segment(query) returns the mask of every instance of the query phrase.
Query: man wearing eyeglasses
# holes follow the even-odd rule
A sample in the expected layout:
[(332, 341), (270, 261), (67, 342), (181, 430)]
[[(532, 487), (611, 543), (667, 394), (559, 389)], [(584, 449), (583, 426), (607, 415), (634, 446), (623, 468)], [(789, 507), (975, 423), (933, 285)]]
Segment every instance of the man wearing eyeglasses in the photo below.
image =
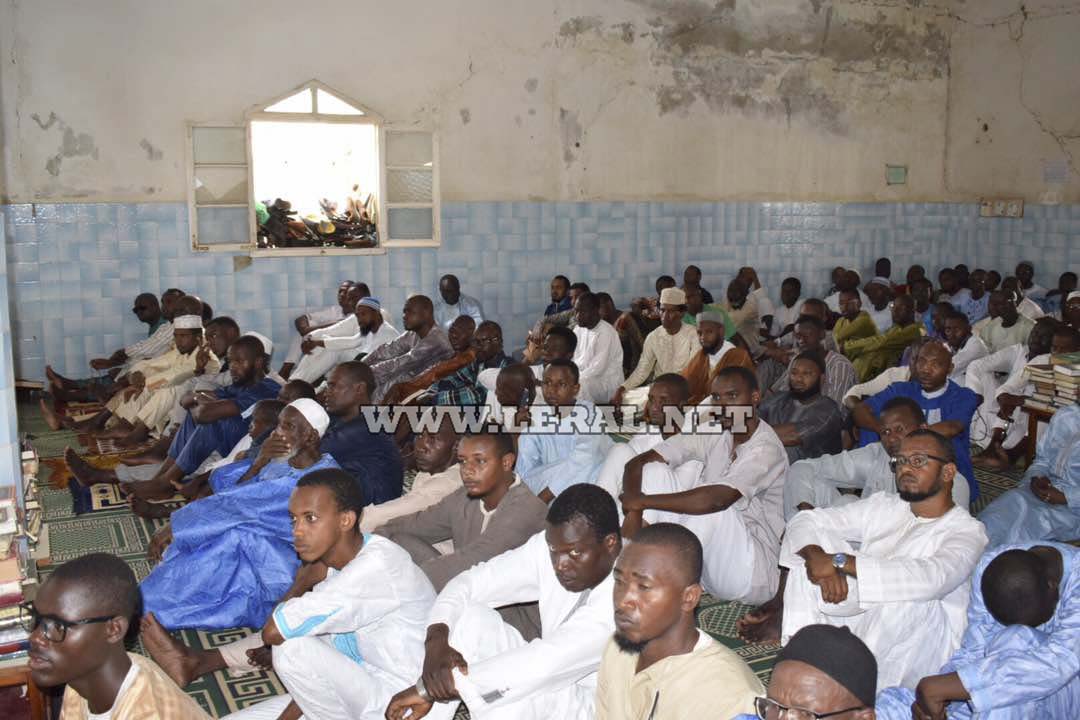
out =
[(822, 720), (826, 718), (837, 720), (874, 720), (877, 666), (874, 656), (862, 641), (847, 629), (828, 625), (813, 625), (804, 628), (794, 635), (778, 656), (766, 695), (755, 699), (755, 715), (739, 715), (733, 720)]
[(29, 665), (34, 683), (41, 688), (67, 685), (63, 698), (62, 720), (161, 718), (171, 720), (208, 720), (209, 716), (149, 658), (126, 652), (124, 641), (139, 604), (139, 591), (135, 576), (129, 566), (116, 556), (91, 553), (59, 566), (38, 591), (34, 602), (22, 607), (30, 635)]
[(987, 542), (985, 527), (951, 499), (952, 487), (957, 470), (953, 443), (930, 429), (911, 431), (891, 461), (899, 494), (879, 493), (847, 505), (798, 512), (789, 522), (780, 551), (780, 565), (791, 570), (785, 590), (781, 637), (786, 641), (804, 626), (821, 623), (847, 626), (874, 652), (878, 663), (878, 683), (882, 686), (900, 685), (911, 688), (925, 675), (935, 672), (959, 646), (966, 622), (971, 575)]

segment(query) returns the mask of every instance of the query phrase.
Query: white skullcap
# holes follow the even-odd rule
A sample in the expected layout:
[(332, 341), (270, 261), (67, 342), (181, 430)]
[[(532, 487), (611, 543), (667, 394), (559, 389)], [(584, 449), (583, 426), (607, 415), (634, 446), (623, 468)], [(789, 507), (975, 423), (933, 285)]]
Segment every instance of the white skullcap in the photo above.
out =
[(686, 304), (686, 299), (685, 292), (679, 288), (672, 287), (661, 290), (660, 299), (660, 304), (673, 305), (677, 306)]
[(314, 400), (307, 398), (299, 398), (285, 407), (292, 407), (301, 413), (312, 428), (316, 430), (320, 438), (322, 437), (329, 425), (330, 419), (324, 408)]
[(173, 319), (173, 325), (174, 329), (180, 329), (184, 330), (199, 329), (203, 329), (202, 317), (198, 315), (181, 315)]
[(257, 332), (252, 331), (244, 334), (253, 337), (260, 341), (264, 349), (265, 354), (268, 356), (272, 355), (273, 349), (273, 344), (271, 340), (264, 335)]
[(1075, 290), (1070, 292), (1066, 299), (1066, 303), (1074, 299), (1080, 298), (1080, 290)]

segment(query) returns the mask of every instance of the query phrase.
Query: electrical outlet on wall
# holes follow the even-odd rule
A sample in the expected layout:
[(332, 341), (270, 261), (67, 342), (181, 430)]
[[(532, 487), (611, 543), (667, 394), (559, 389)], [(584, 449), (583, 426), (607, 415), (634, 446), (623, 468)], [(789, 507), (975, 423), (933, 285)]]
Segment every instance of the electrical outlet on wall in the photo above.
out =
[(1024, 210), (1024, 200), (1021, 198), (985, 198), (980, 201), (980, 216), (988, 218), (1022, 218)]

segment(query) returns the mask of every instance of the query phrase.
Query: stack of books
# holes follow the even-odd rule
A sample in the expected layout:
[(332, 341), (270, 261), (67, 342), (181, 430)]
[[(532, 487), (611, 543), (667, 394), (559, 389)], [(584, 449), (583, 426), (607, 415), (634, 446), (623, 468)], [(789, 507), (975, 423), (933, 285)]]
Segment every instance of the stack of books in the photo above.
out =
[(1080, 353), (1051, 355), (1051, 363), (1046, 365), (1028, 365), (1024, 373), (1034, 386), (1034, 394), (1025, 402), (1026, 406), (1053, 412), (1059, 408), (1074, 404), (1080, 401)]
[(28, 577), (25, 571), (27, 554), (19, 537), (18, 507), (16, 501), (16, 488), (10, 486), (0, 490), (0, 667), (21, 663), (26, 656), (29, 646), (29, 631), (20, 621), (20, 606), (25, 600), (23, 581)]
[(1058, 407), (1074, 404), (1080, 401), (1080, 352), (1067, 354), (1053, 355), (1051, 359), (1054, 372), (1055, 402)]
[[(39, 467), (38, 455), (25, 441), (22, 447), (22, 483), (0, 489), (0, 668), (24, 664), (29, 649), (29, 630), (19, 606), (25, 602), (34, 600), (38, 586), (37, 559), (48, 553), (48, 535), (43, 512), (37, 492), (36, 479)], [(23, 501), (21, 509), (16, 497), (20, 492)]]

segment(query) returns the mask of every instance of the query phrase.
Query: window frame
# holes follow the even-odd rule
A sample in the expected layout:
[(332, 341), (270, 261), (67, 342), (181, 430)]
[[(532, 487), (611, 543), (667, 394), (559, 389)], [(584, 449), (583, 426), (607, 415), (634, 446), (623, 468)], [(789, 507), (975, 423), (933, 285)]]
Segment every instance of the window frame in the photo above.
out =
[(430, 209), (432, 213), (432, 238), (416, 239), (392, 239), (388, 231), (381, 246), (389, 248), (441, 248), (441, 218), (440, 177), (438, 165), (439, 149), (439, 141), (438, 134), (432, 130), (414, 126), (405, 126), (385, 125), (380, 130), (380, 159), (381, 183), (383, 188), (389, 188), (388, 178), (389, 172), (396, 169), (406, 170), (415, 169), (428, 166), (406, 165), (390, 165), (386, 158), (386, 149), (389, 144), (386, 135), (395, 133), (400, 134), (412, 133), (429, 135), (431, 140), (432, 201), (427, 203), (393, 202), (388, 197), (388, 192), (381, 193), (379, 197), (380, 222), (388, 222), (390, 209)]
[[(254, 205), (251, 199), (252, 193), (251, 185), (252, 181), (250, 124), (239, 124), (234, 121), (188, 121), (186, 125), (186, 164), (189, 236), (191, 247), (194, 252), (244, 252), (254, 247)], [(219, 204), (201, 205), (196, 201), (195, 190), (196, 166), (194, 144), (194, 136), (196, 128), (217, 128), (233, 130), (242, 130), (245, 134), (245, 163), (201, 163), (199, 167), (245, 167), (248, 181), (248, 241), (243, 243), (222, 243), (208, 244), (200, 243), (198, 232), (198, 208), (203, 207), (239, 208), (242, 204)]]
[[(441, 204), (439, 194), (438, 134), (432, 129), (418, 126), (395, 126), (387, 124), (382, 117), (361, 103), (317, 80), (311, 80), (244, 111), (242, 122), (192, 121), (187, 122), (187, 192), (190, 242), (193, 252), (214, 252), (243, 253), (253, 257), (327, 256), (346, 255), (384, 255), (389, 247), (441, 247)], [(252, 122), (290, 122), (375, 125), (379, 167), (376, 175), (379, 185), (376, 189), (378, 216), (375, 220), (380, 244), (373, 248), (302, 247), (296, 248), (258, 248), (255, 211), (254, 162), (252, 142)], [(194, 146), (194, 129), (200, 127), (225, 128), (243, 130), (245, 137), (246, 165), (248, 188), (247, 221), (248, 225), (247, 242), (211, 244), (200, 243), (198, 233), (198, 209), (209, 205), (199, 205), (195, 198), (195, 180), (197, 173)], [(387, 197), (388, 166), (386, 161), (387, 133), (419, 133), (429, 135), (431, 140), (432, 203), (391, 203)], [(412, 240), (391, 240), (389, 236), (389, 210), (397, 208), (430, 208), (432, 215), (432, 238)], [(311, 93), (311, 113), (268, 111), (269, 107), (304, 91)], [(356, 115), (318, 112), (318, 94), (320, 90), (362, 112)], [(223, 204), (219, 207), (242, 207), (238, 204)], [(240, 163), (228, 163), (228, 167), (241, 167)], [(216, 165), (203, 162), (199, 167)], [(400, 166), (405, 170), (419, 166)]]

